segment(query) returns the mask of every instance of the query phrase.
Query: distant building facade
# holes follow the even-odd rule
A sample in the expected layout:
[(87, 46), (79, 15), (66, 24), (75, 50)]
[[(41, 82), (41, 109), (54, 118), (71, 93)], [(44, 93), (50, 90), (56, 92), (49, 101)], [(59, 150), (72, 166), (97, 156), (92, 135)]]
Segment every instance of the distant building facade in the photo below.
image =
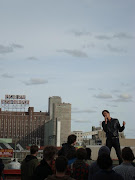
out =
[[(32, 144), (36, 144), (42, 146), (50, 144), (57, 145), (56, 143), (58, 140), (60, 144), (64, 143), (66, 140), (71, 131), (71, 104), (67, 103), (62, 103), (62, 102), (61, 98), (57, 96), (49, 97), (48, 112), (34, 112), (34, 107), (30, 107), (28, 108), (28, 112), (10, 111), (2, 111), (1, 107), (0, 109), (0, 138), (12, 138), (13, 143), (19, 143), (24, 146), (27, 146)], [(47, 139), (46, 141), (44, 140)]]
[(83, 140), (83, 131), (73, 131), (72, 134), (75, 134), (77, 137), (76, 143), (80, 145), (82, 144)]
[(70, 133), (71, 135), (71, 104), (67, 103), (62, 103), (62, 101), (60, 97), (58, 96), (54, 96), (49, 98), (49, 103), (48, 107), (49, 107), (50, 120), (46, 123), (45, 128), (45, 135), (44, 144), (46, 144), (60, 146), (64, 143), (67, 142), (67, 138)]
[(26, 145), (35, 144), (44, 145), (44, 128), (45, 122), (49, 120), (49, 114), (46, 112), (34, 112), (34, 107), (29, 107), (28, 110), (28, 112), (23, 112), (5, 111), (1, 111), (1, 107), (0, 110), (0, 138), (12, 138), (13, 142), (18, 142), (23, 145), (26, 146)]

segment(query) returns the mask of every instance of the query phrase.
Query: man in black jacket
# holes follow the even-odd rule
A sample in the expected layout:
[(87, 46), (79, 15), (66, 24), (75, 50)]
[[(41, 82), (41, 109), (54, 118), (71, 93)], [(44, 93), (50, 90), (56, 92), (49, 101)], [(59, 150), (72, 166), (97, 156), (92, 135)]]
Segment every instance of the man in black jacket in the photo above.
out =
[(36, 156), (37, 156), (38, 152), (38, 146), (36, 145), (32, 145), (30, 148), (30, 155), (27, 155), (25, 159), (22, 161), (21, 168), (21, 180), (33, 180), (34, 176), (34, 174), (35, 170), (39, 163), (38, 164), (38, 160)]
[[(67, 143), (65, 143), (63, 144), (61, 149), (59, 150), (58, 155), (59, 156), (64, 156), (69, 160), (75, 158), (76, 148), (74, 146), (76, 143), (77, 136), (73, 134), (69, 135), (67, 139)], [(71, 157), (72, 154), (74, 157)]]
[(119, 122), (118, 119), (111, 118), (110, 115), (109, 111), (107, 110), (103, 110), (102, 112), (102, 116), (103, 115), (105, 119), (102, 123), (103, 130), (105, 131), (107, 139), (106, 140), (106, 147), (107, 145), (111, 152), (111, 148), (114, 147), (118, 158), (119, 160), (119, 164), (123, 163), (122, 162), (121, 153), (119, 139), (119, 132), (122, 132), (125, 128), (125, 123), (123, 120), (123, 126), (121, 127)]
[(40, 163), (37, 167), (35, 171), (35, 176), (33, 180), (43, 180), (49, 176), (47, 175), (52, 175), (53, 173), (52, 166), (51, 168), (52, 160), (53, 162), (55, 156), (57, 152), (57, 148), (53, 146), (46, 146), (43, 151), (43, 158)]

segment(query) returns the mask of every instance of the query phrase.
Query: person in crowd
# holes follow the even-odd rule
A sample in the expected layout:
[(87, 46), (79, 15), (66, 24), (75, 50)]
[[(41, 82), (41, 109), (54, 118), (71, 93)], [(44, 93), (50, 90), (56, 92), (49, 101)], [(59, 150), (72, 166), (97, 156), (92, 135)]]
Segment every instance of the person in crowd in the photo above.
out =
[(86, 160), (85, 158), (85, 163), (88, 163), (86, 164), (91, 165), (92, 161), (93, 162), (91, 158), (91, 149), (89, 148), (85, 148), (85, 149), (87, 153)]
[(3, 172), (4, 168), (5, 167), (1, 158), (0, 159), (0, 179), (3, 180), (4, 180), (4, 176)]
[(67, 158), (63, 156), (59, 156), (56, 160), (55, 162), (56, 174), (54, 175), (47, 176), (49, 177), (45, 179), (47, 180), (74, 180), (74, 179), (67, 175), (66, 176), (66, 172), (68, 164), (68, 159)]
[(123, 176), (124, 180), (135, 180), (135, 168), (132, 164), (132, 163), (135, 158), (132, 150), (130, 147), (126, 147), (122, 149), (122, 153), (123, 163), (122, 163), (119, 165), (113, 168), (113, 170), (122, 176)]
[[(95, 161), (90, 165), (89, 169), (89, 173), (88, 180), (92, 180), (93, 175), (100, 170), (100, 168), (97, 163), (97, 161)], [(104, 146), (100, 147), (100, 148), (98, 152), (98, 157), (104, 153), (105, 154), (110, 155), (110, 150), (107, 146)]]
[(68, 167), (66, 173), (66, 175), (71, 175), (72, 174), (73, 164), (75, 162), (76, 158), (76, 150), (72, 149), (74, 150), (70, 150), (69, 153), (68, 153), (66, 158), (68, 159)]
[(76, 150), (72, 149), (74, 150), (70, 150), (66, 157), (68, 160), (68, 166), (70, 166), (75, 162), (76, 158)]
[(114, 171), (112, 169), (112, 160), (110, 156), (111, 155), (105, 154), (107, 153), (102, 153), (99, 157), (98, 155), (97, 162), (97, 163), (99, 167), (101, 170), (100, 170), (96, 173), (93, 175), (92, 180), (102, 180), (100, 179), (107, 180), (116, 180), (114, 179), (119, 180), (124, 180), (122, 176), (118, 174)]
[(21, 165), (21, 180), (33, 180), (34, 176), (34, 172), (38, 164), (39, 164), (38, 161), (37, 157), (36, 157), (38, 153), (38, 146), (36, 145), (32, 145), (30, 148), (30, 155), (27, 155), (25, 159), (23, 161)]
[(110, 114), (108, 110), (104, 110), (103, 109), (102, 114), (104, 117), (104, 121), (102, 123), (103, 130), (105, 131), (107, 139), (106, 140), (106, 146), (108, 146), (111, 152), (111, 148), (114, 147), (115, 150), (119, 161), (119, 164), (123, 163), (122, 162), (121, 152), (120, 148), (119, 137), (119, 132), (122, 132), (125, 128), (125, 123), (123, 120), (123, 126), (121, 127), (119, 122), (118, 119), (117, 119), (110, 117)]
[(43, 180), (49, 176), (47, 175), (52, 175), (53, 173), (53, 171), (51, 167), (52, 163), (57, 152), (57, 148), (53, 146), (46, 146), (43, 151), (43, 161), (42, 159), (39, 165), (38, 165), (35, 171), (35, 180)]
[(71, 154), (71, 150), (73, 154), (74, 153), (76, 152), (76, 148), (74, 146), (76, 143), (76, 137), (77, 139), (76, 135), (72, 134), (70, 135), (69, 135), (67, 139), (67, 143), (65, 143), (63, 144), (61, 149), (59, 150), (58, 155), (58, 156), (62, 156), (60, 155), (67, 157), (69, 160), (69, 154)]
[(73, 172), (72, 177), (77, 180), (86, 180), (88, 179), (89, 165), (83, 161), (86, 159), (87, 153), (85, 149), (83, 148), (79, 148), (76, 153), (77, 158), (76, 160), (73, 164)]

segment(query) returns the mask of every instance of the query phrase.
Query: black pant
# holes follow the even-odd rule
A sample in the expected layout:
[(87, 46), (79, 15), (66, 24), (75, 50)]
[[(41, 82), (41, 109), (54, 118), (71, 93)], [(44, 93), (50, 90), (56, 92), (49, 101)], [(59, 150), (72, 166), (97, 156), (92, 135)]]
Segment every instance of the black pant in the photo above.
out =
[(113, 146), (116, 152), (117, 158), (118, 156), (119, 164), (123, 163), (122, 162), (121, 152), (120, 147), (119, 138), (117, 137), (110, 137), (112, 138), (107, 138), (106, 141), (106, 145), (110, 150), (111, 152), (111, 149)]

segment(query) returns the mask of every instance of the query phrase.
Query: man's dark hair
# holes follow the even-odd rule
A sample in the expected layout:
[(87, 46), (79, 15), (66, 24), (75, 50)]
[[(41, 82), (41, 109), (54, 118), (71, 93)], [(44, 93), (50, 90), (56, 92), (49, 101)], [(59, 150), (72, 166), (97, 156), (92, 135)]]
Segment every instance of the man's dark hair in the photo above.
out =
[(86, 159), (87, 155), (87, 151), (83, 148), (79, 148), (76, 153), (77, 159), (82, 160)]
[(57, 173), (58, 172), (65, 172), (67, 168), (68, 162), (67, 158), (63, 156), (58, 156), (60, 157), (56, 158), (55, 165)]
[(97, 162), (97, 163), (100, 169), (105, 169), (106, 170), (112, 167), (112, 160), (110, 156), (111, 155), (109, 155), (105, 153), (101, 154), (99, 157), (98, 155)]
[(4, 165), (2, 159), (0, 157), (0, 178), (2, 174), (2, 172), (4, 169)]
[(132, 149), (130, 147), (126, 147), (122, 149), (122, 156), (123, 160), (132, 161), (135, 159)]
[(72, 144), (76, 141), (77, 137), (76, 135), (72, 134), (68, 136), (67, 143), (71, 145)]
[(48, 161), (49, 159), (49, 161), (54, 159), (54, 155), (55, 156), (57, 152), (57, 148), (53, 146), (46, 146), (43, 151), (43, 156), (46, 161)]
[(87, 153), (86, 160), (91, 160), (91, 149), (89, 148), (85, 148), (85, 149)]
[(110, 113), (108, 110), (104, 110), (103, 109), (102, 114), (104, 117), (103, 113), (105, 112)]
[(36, 154), (34, 153), (38, 152), (38, 146), (36, 145), (32, 145), (30, 148), (30, 154)]

